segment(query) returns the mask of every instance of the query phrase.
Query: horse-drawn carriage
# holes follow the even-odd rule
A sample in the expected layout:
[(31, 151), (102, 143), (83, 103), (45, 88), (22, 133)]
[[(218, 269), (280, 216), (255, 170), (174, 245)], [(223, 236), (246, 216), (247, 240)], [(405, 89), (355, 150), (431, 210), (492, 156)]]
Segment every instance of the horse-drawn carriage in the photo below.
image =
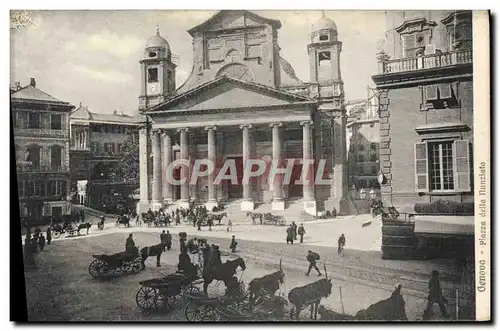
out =
[(51, 232), (52, 238), (56, 239), (60, 238), (62, 234), (64, 234), (69, 237), (81, 235), (80, 231), (83, 229), (86, 229), (87, 234), (92, 225), (92, 222), (88, 222), (77, 224), (72, 223), (68, 221), (65, 221), (62, 226), (60, 224), (56, 224), (51, 227)]
[(142, 260), (138, 250), (136, 250), (127, 252), (127, 251), (109, 255), (105, 254), (94, 254), (92, 255), (94, 259), (90, 264), (88, 269), (91, 276), (95, 278), (106, 276), (115, 275), (119, 272), (124, 273), (131, 271), (135, 274), (139, 273), (143, 268)]
[(162, 278), (156, 278), (143, 281), (140, 282), (141, 287), (136, 294), (136, 303), (139, 308), (147, 312), (153, 310), (165, 309), (171, 304), (187, 293), (201, 293), (201, 290), (195, 286), (201, 282), (197, 281), (200, 279), (198, 275), (190, 275), (187, 273), (179, 271)]
[[(253, 225), (259, 224), (262, 225), (286, 226), (286, 220), (283, 216), (277, 215), (273, 215), (270, 213), (261, 213), (247, 212), (246, 216), (251, 218), (252, 220)], [(256, 222), (258, 221), (259, 223)]]

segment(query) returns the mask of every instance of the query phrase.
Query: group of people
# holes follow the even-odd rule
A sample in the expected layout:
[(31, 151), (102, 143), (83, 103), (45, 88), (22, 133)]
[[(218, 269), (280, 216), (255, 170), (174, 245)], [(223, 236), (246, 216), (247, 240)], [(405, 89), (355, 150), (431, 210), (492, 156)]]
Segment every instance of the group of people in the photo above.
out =
[(52, 239), (51, 232), (50, 228), (48, 228), (46, 234), (46, 238), (43, 234), (41, 230), (37, 227), (32, 235), (30, 228), (27, 228), (27, 232), (25, 238), (24, 246), (24, 250), (25, 264), (33, 267), (36, 263), (34, 258), (35, 254), (39, 252), (44, 250), (46, 244), (50, 245)]
[(306, 232), (305, 231), (303, 224), (300, 224), (299, 228), (293, 221), (289, 226), (286, 231), (287, 234), (286, 239), (287, 244), (289, 243), (293, 244), (297, 239), (297, 235), (299, 235), (300, 239), (300, 243), (303, 243), (303, 238)]

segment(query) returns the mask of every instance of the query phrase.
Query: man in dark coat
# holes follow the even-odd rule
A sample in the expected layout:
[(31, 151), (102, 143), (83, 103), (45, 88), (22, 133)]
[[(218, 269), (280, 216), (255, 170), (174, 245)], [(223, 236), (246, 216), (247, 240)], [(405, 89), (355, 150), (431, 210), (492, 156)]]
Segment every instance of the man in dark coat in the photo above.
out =
[(171, 248), (172, 244), (172, 236), (168, 230), (167, 231), (165, 237), (165, 242), (167, 249), (168, 252)]
[[(198, 229), (196, 230), (200, 231), (202, 230), (201, 227), (202, 223), (202, 219), (201, 218), (197, 221)], [(195, 223), (194, 221), (193, 224)]]
[(231, 242), (229, 247), (233, 253), (235, 252), (237, 245), (237, 243), (235, 239), (235, 235), (233, 235), (232, 238)]
[(287, 229), (286, 231), (287, 235), (286, 239), (287, 245), (290, 241), (291, 244), (293, 244), (294, 238), (293, 233), (294, 235), (294, 232), (291, 224)]
[(213, 266), (217, 266), (221, 264), (222, 264), (221, 258), (221, 254), (218, 245), (213, 245), (211, 255), (211, 260), (210, 265)]
[(346, 245), (346, 239), (344, 234), (341, 234), (341, 235), (338, 240), (338, 252), (339, 256), (340, 254), (343, 250), (345, 245)]
[(203, 257), (203, 269), (205, 270), (208, 266), (210, 262), (211, 252), (211, 248), (209, 244), (207, 243), (206, 242), (203, 248), (202, 247)]
[(303, 224), (301, 224), (298, 229), (298, 234), (300, 237), (300, 243), (303, 243), (303, 237), (305, 234), (306, 233), (304, 228)]
[(165, 253), (165, 248), (167, 244), (167, 240), (165, 231), (164, 229), (160, 235), (160, 239), (161, 243), (165, 245), (164, 247), (163, 245), (163, 250)]
[(211, 217), (208, 217), (208, 220), (207, 220), (209, 228), (209, 231), (212, 231), (212, 228), (211, 228), (213, 224), (213, 221)]
[(40, 248), (40, 251), (44, 251), (43, 250), (45, 246), (45, 238), (43, 234), (40, 234), (38, 241), (38, 244)]
[(309, 250), (306, 258), (309, 263), (308, 272), (307, 270), (306, 276), (309, 276), (309, 274), (312, 268), (316, 269), (317, 273), (318, 271), (318, 276), (320, 276), (322, 275), (316, 264), (316, 261), (320, 258), (319, 254), (310, 250)]
[(440, 310), (443, 317), (448, 317), (449, 315), (446, 310), (445, 304), (447, 299), (443, 296), (439, 278), (439, 274), (437, 270), (432, 270), (432, 276), (429, 282), (429, 289), (428, 302), (427, 307), (424, 313), (424, 319), (428, 319), (431, 315), (433, 304), (436, 303), (439, 305)]
[(50, 245), (52, 238), (51, 231), (50, 227), (48, 227), (46, 233), (47, 245)]
[(293, 239), (296, 240), (297, 240), (297, 224), (296, 226), (295, 222), (292, 222), (293, 235)]
[(134, 254), (137, 252), (137, 248), (135, 245), (135, 243), (132, 237), (133, 237), (132, 233), (130, 233), (128, 238), (126, 239), (125, 250), (126, 254)]
[(335, 218), (337, 217), (337, 211), (335, 207), (333, 207), (332, 212), (332, 217)]
[(181, 237), (180, 240), (180, 252), (182, 253), (186, 253), (187, 255), (188, 248), (187, 250), (186, 239), (183, 237)]

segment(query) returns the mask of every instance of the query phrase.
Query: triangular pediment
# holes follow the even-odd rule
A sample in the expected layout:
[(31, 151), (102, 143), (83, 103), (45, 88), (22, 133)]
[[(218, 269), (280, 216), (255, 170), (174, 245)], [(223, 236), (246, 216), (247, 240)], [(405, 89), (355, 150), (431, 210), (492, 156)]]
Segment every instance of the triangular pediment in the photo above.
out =
[(271, 25), (277, 29), (281, 27), (280, 21), (266, 18), (245, 10), (222, 10), (217, 13), (206, 21), (187, 31), (192, 35), (198, 31), (214, 31), (228, 29), (242, 28), (252, 26)]
[(283, 105), (311, 101), (304, 97), (272, 88), (264, 85), (242, 81), (227, 77), (221, 77), (190, 90), (148, 110), (152, 114), (156, 111), (181, 110), (196, 110), (225, 109), (251, 107), (264, 107)]

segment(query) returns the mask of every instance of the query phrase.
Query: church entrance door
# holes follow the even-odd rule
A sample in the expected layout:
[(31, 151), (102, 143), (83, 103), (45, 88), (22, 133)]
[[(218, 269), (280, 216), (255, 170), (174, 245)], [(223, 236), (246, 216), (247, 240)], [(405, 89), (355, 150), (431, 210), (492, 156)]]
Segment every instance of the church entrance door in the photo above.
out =
[[(243, 178), (243, 157), (228, 157), (227, 160), (231, 159), (235, 161), (236, 169), (237, 184), (235, 186), (230, 180), (226, 180), (227, 186), (228, 198), (231, 199), (237, 199), (242, 198), (243, 194), (242, 180)], [(226, 172), (226, 175), (230, 175), (229, 168)]]

